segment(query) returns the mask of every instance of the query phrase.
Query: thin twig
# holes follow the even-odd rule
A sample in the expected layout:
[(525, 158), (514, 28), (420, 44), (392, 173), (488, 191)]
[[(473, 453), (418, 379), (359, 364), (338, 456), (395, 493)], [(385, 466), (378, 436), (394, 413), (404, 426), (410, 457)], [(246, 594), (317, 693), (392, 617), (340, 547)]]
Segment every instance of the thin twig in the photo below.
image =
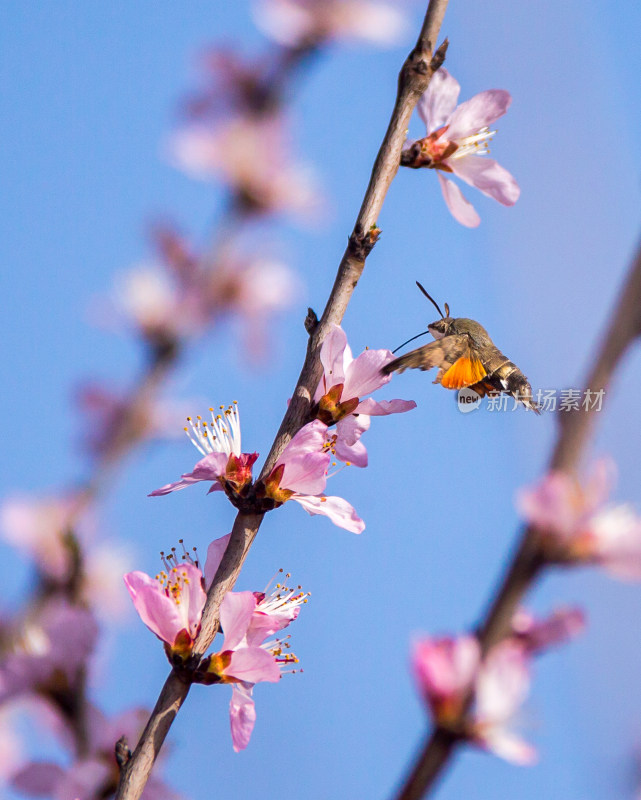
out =
[[(489, 607), (478, 628), (478, 636), (483, 653), (487, 653), (492, 647), (510, 634), (512, 619), (524, 596), (538, 578), (545, 565), (536, 541), (536, 531), (527, 526)], [(615, 373), (628, 349), (641, 334), (641, 245), (638, 250), (609, 321), (598, 355), (584, 382), (585, 390), (596, 392), (609, 387)], [(419, 800), (425, 796), (449, 762), (459, 741), (445, 731), (436, 728), (428, 739), (397, 796), (397, 800)], [(576, 410), (558, 415), (559, 428), (555, 444), (548, 468), (568, 472), (577, 472), (595, 423), (595, 410)]]
[[(320, 379), (320, 347), (332, 324), (340, 322), (364, 268), (365, 262), (380, 233), (376, 223), (390, 185), (399, 168), (401, 151), (411, 116), (418, 100), (426, 90), (433, 73), (443, 62), (447, 48), (447, 41), (433, 52), (449, 0), (430, 0), (417, 43), (407, 58), (400, 72), (397, 95), (390, 122), (377, 156), (362, 204), (322, 317), (312, 329), (303, 366), (291, 400), (260, 476), (266, 476), (290, 439), (308, 420), (313, 394)], [(170, 675), (134, 752), (122, 770), (116, 800), (137, 800), (141, 796), (167, 732), (190, 687)], [(219, 606), (226, 592), (233, 587), (262, 521), (262, 515), (239, 513), (235, 520), (229, 544), (210, 588), (202, 619), (201, 631), (193, 649), (203, 655), (217, 633)]]

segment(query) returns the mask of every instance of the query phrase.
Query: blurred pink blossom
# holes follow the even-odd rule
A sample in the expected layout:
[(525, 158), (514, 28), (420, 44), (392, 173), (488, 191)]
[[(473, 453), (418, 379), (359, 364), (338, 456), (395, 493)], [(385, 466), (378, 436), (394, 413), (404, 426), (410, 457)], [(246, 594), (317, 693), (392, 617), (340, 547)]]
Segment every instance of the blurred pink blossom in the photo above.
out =
[(281, 118), (273, 116), (240, 116), (211, 126), (195, 123), (177, 133), (170, 143), (170, 154), (175, 165), (193, 177), (208, 180), (215, 178), (223, 180), (238, 194), (247, 209), (261, 213), (291, 212), (297, 215), (319, 214), (318, 193), (312, 181), (309, 169), (296, 163), (293, 154), (293, 147), (287, 135), (287, 127)]
[(403, 165), (415, 168), (424, 167), (436, 169), (445, 201), (452, 215), (462, 224), (468, 227), (477, 227), (481, 221), (474, 208), (464, 197), (457, 185), (442, 176), (442, 172), (451, 173), (505, 206), (515, 205), (521, 190), (512, 175), (492, 159), (481, 157), (489, 153), (489, 142), (495, 132), (488, 127), (506, 113), (511, 101), (511, 95), (505, 90), (490, 90), (482, 92), (456, 106), (461, 86), (443, 67), (433, 74), (427, 90), (419, 101), (417, 109), (427, 128), (427, 137), (416, 141), (408, 140), (404, 145), (401, 161)]
[[(124, 735), (130, 743), (136, 743), (149, 716), (148, 710), (132, 709), (112, 718), (105, 717), (94, 705), (87, 708), (87, 755), (64, 767), (55, 762), (31, 762), (15, 772), (12, 782), (12, 787), (32, 797), (48, 797), (55, 800), (99, 800), (113, 795), (117, 787), (120, 773), (114, 752), (115, 742)], [(144, 800), (180, 800), (180, 796), (171, 790), (154, 774), (149, 781), (142, 796)]]
[(273, 500), (277, 506), (289, 500), (295, 500), (311, 515), (319, 514), (328, 516), (335, 525), (355, 533), (361, 533), (365, 526), (363, 520), (358, 516), (352, 506), (342, 498), (322, 494), (326, 486), (327, 478), (327, 471), (331, 457), (327, 445), (327, 426), (319, 420), (314, 420), (303, 427), (292, 439), (281, 454), (269, 476), (264, 481), (265, 495)]
[(398, 8), (398, 3), (394, 4), (369, 0), (258, 0), (255, 5), (255, 17), (258, 25), (279, 43), (290, 47), (311, 46), (329, 39), (361, 39), (385, 46), (392, 46), (401, 42), (406, 29), (405, 19)]
[(476, 677), (480, 662), (480, 647), (476, 637), (468, 635), (455, 638), (447, 637), (435, 639), (423, 638), (415, 642), (412, 655), (412, 668), (420, 690), (430, 707), (434, 719), (441, 725), (446, 725), (456, 720), (463, 711), (464, 705)]
[(558, 471), (549, 473), (534, 487), (521, 490), (517, 499), (517, 505), (524, 518), (539, 531), (544, 552), (551, 560), (566, 563), (584, 563), (600, 565), (617, 577), (634, 580), (641, 580), (641, 518), (627, 505), (604, 505), (612, 483), (613, 467), (608, 461), (600, 461), (595, 464), (593, 471), (583, 487), (574, 477)]
[(126, 418), (127, 424), (128, 438), (135, 437), (139, 439), (170, 439), (179, 436), (179, 423), (186, 417), (187, 401), (181, 402), (161, 399), (155, 400), (150, 399), (148, 403), (138, 402), (136, 406), (132, 407), (130, 398), (123, 394), (114, 392), (105, 385), (93, 382), (81, 386), (77, 394), (77, 402), (86, 419), (86, 430), (83, 440), (85, 449), (93, 456), (100, 456), (107, 453), (118, 434), (122, 434), (123, 424)]
[(585, 615), (581, 609), (575, 608), (560, 608), (544, 619), (538, 619), (525, 609), (519, 609), (513, 619), (513, 639), (521, 644), (528, 652), (536, 654), (555, 646), (566, 642), (583, 632), (586, 626)]
[(159, 496), (183, 489), (199, 481), (212, 482), (208, 493), (216, 491), (230, 491), (238, 493), (251, 484), (252, 476), (252, 467), (258, 457), (257, 453), (241, 453), (241, 435), (238, 406), (235, 402), (225, 410), (221, 405), (222, 414), (215, 414), (211, 407), (211, 422), (203, 421), (199, 415), (194, 423), (191, 417), (187, 418), (189, 427), (184, 428), (191, 441), (204, 456), (194, 467), (192, 472), (183, 474), (179, 480), (151, 492), (149, 496)]
[(63, 589), (71, 582), (79, 600), (102, 617), (119, 616), (123, 609), (121, 576), (130, 564), (131, 557), (125, 546), (107, 540), (97, 541), (94, 522), (84, 509), (84, 497), (80, 494), (56, 497), (15, 497), (6, 499), (0, 508), (0, 530), (5, 541), (30, 557), (40, 573)]
[(73, 568), (74, 556), (73, 545), (69, 538), (71, 531), (77, 532), (78, 515), (83, 505), (82, 495), (70, 494), (57, 497), (16, 497), (5, 500), (0, 508), (0, 530), (5, 541), (34, 560), (39, 571), (44, 575), (62, 583), (68, 578)]
[(507, 640), (495, 646), (488, 654), (482, 664), (476, 680), (475, 695), (470, 732), (473, 740), (482, 747), (509, 761), (528, 766), (536, 761), (536, 751), (511, 730), (511, 724), (513, 717), (523, 703), (529, 691), (530, 682), (529, 659), (524, 648), (512, 640)]
[(50, 599), (47, 604), (31, 617), (24, 621), (16, 621), (12, 630), (4, 632), (5, 637), (9, 637), (9, 650), (0, 665), (0, 702), (28, 692), (47, 694), (52, 691), (60, 691), (72, 685), (79, 669), (85, 666), (93, 651), (98, 631), (94, 616), (87, 610), (73, 606), (61, 599)]
[(190, 655), (200, 628), (202, 613), (206, 600), (201, 569), (190, 559), (180, 563), (172, 553), (166, 559), (163, 555), (163, 570), (154, 578), (140, 571), (130, 572), (123, 577), (137, 612), (147, 627), (160, 639), (165, 642), (168, 654), (184, 659)]
[(395, 358), (389, 350), (366, 350), (354, 359), (344, 331), (339, 325), (332, 325), (321, 347), (320, 358), (324, 370), (313, 400), (318, 404), (316, 414), (319, 419), (328, 425), (336, 424), (336, 433), (327, 433), (331, 451), (338, 459), (360, 467), (366, 467), (368, 462), (367, 451), (360, 440), (362, 433), (369, 428), (371, 415), (380, 416), (409, 411), (417, 406), (414, 401), (396, 400), (376, 402), (371, 398), (361, 399), (388, 383), (392, 376), (382, 374), (381, 368)]

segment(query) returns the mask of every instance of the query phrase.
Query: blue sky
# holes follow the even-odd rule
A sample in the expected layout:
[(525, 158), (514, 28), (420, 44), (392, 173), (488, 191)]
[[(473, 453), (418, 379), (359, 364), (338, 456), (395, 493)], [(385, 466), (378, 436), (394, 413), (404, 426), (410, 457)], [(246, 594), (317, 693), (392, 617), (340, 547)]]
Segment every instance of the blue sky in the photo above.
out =
[[(185, 795), (278, 798), (284, 793), (312, 800), (388, 797), (424, 734), (426, 718), (407, 671), (409, 641), (416, 632), (449, 633), (474, 624), (518, 535), (513, 493), (542, 471), (556, 429), (553, 415), (458, 414), (453, 398), (422, 373), (404, 373), (383, 394), (417, 400), (416, 411), (375, 421), (367, 437), (370, 468), (344, 470), (330, 488), (352, 502), (368, 524), (359, 537), (289, 506), (267, 517), (238, 585), (260, 589), (282, 565), (314, 595), (291, 632), (305, 673), (256, 690), (258, 722), (248, 751), (234, 755), (229, 739), (226, 689), (196, 687), (173, 729), (168, 774)], [(3, 312), (0, 320), (3, 370), (0, 422), (5, 454), (1, 468), (3, 493), (52, 491), (82, 478), (83, 462), (74, 446), (78, 426), (70, 401), (74, 387), (87, 375), (125, 387), (139, 366), (139, 353), (127, 338), (91, 325), (91, 301), (110, 290), (115, 275), (148, 255), (145, 228), (159, 214), (171, 215), (202, 243), (216, 209), (217, 192), (176, 172), (163, 160), (161, 145), (175, 119), (176, 100), (196, 83), (195, 58), (210, 43), (239, 41), (248, 53), (267, 45), (253, 27), (247, 2), (153, 2), (88, 4), (6, 4), (0, 12), (0, 121), (4, 188), (0, 218)], [(639, 6), (604, 2), (451, 2), (442, 31), (451, 41), (447, 65), (462, 85), (462, 99), (486, 88), (507, 88), (515, 98), (493, 144), (493, 155), (515, 175), (523, 191), (517, 206), (508, 210), (466, 189), (483, 219), (478, 230), (465, 230), (448, 215), (433, 173), (400, 172), (378, 221), (383, 232), (343, 322), (353, 348), (394, 347), (433, 320), (434, 313), (413, 285), (417, 278), (457, 316), (476, 317), (537, 388), (576, 387), (589, 362), (639, 235), (640, 202)], [(206, 398), (206, 404), (240, 401), (245, 444), (266, 454), (297, 375), (305, 345), (302, 322), (307, 304), (322, 310), (393, 104), (396, 76), (412, 37), (401, 48), (335, 47), (315, 64), (297, 89), (293, 122), (298, 148), (321, 174), (329, 210), (310, 230), (279, 224), (274, 238), (307, 287), (299, 303), (276, 323), (270, 361), (258, 369), (243, 361), (231, 326), (194, 350), (173, 382), (176, 393)], [(521, 722), (542, 753), (539, 766), (524, 770), (475, 752), (463, 752), (439, 789), (438, 798), (602, 800), (633, 795), (634, 757), (641, 747), (640, 621), (641, 589), (590, 571), (550, 574), (530, 598), (541, 612), (563, 602), (584, 606), (591, 622), (583, 638), (537, 663), (534, 689)], [(183, 536), (204, 551), (208, 542), (231, 528), (232, 508), (199, 487), (165, 498), (149, 499), (146, 492), (192, 467), (196, 454), (187, 441), (150, 447), (131, 458), (100, 509), (105, 530), (134, 548), (137, 568), (155, 572), (158, 552)], [(168, 669), (161, 649), (133, 615), (109, 636), (95, 688), (101, 702), (112, 712), (134, 703), (152, 705)], [(638, 464), (639, 353), (627, 356), (601, 419), (593, 452), (613, 454), (621, 471), (616, 496), (641, 506)], [(18, 569), (6, 604), (16, 606), (29, 576)], [(414, 4), (410, 15), (417, 30), (421, 8)]]

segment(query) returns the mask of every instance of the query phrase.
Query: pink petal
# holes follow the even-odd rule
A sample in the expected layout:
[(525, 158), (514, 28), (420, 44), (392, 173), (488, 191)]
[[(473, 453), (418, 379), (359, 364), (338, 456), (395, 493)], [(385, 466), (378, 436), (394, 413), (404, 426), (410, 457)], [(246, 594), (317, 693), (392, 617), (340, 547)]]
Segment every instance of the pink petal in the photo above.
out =
[(475, 636), (461, 636), (455, 639), (450, 638), (432, 639), (426, 638), (417, 642), (413, 649), (412, 660), (413, 670), (420, 688), (427, 697), (440, 699), (465, 694), (472, 685), (480, 663), (480, 646)]
[(11, 781), (11, 785), (19, 791), (34, 797), (50, 797), (65, 775), (65, 771), (58, 764), (45, 762), (32, 762), (15, 774)]
[(364, 468), (368, 466), (368, 455), (366, 447), (362, 442), (358, 441), (351, 445), (349, 445), (344, 441), (339, 438), (335, 444), (335, 455), (338, 460), (360, 468)]
[(333, 496), (316, 496), (294, 495), (291, 499), (297, 502), (311, 515), (327, 515), (335, 525), (354, 533), (360, 533), (365, 529), (365, 524), (348, 502), (342, 498)]
[(385, 375), (381, 373), (381, 368), (392, 360), (393, 356), (389, 350), (379, 349), (381, 350), (366, 350), (362, 353), (347, 367), (342, 397), (342, 401), (367, 395), (389, 382), (391, 375)]
[[(259, 646), (269, 637), (288, 626), (292, 620), (297, 614), (293, 617), (289, 614), (268, 614), (257, 611), (253, 614), (247, 633), (247, 642), (248, 646)], [(294, 609), (298, 612), (299, 608)]]
[[(214, 481), (218, 482), (218, 478), (222, 475), (224, 475), (228, 460), (228, 456), (224, 453), (210, 453), (198, 462), (191, 473), (186, 473), (182, 475), (180, 480), (166, 485), (150, 493), (149, 496), (158, 496), (165, 495), (173, 491), (183, 489), (199, 481)], [(213, 486), (210, 491), (214, 490)]]
[(208, 547), (206, 560), (204, 568), (204, 572), (205, 584), (207, 588), (211, 585), (217, 570), (222, 560), (225, 551), (230, 541), (231, 533), (211, 542)]
[(458, 159), (454, 158), (447, 161), (456, 175), (488, 196), (507, 206), (514, 205), (520, 196), (520, 188), (514, 177), (494, 160), (480, 156), (469, 155)]
[(374, 416), (381, 416), (407, 412), (417, 407), (415, 401), (408, 401), (400, 399), (376, 401), (371, 398), (367, 398), (361, 402), (355, 410), (354, 414), (364, 414)]
[(512, 624), (514, 635), (526, 648), (531, 653), (538, 653), (556, 645), (564, 643), (583, 632), (585, 628), (585, 614), (579, 608), (560, 608), (545, 619), (537, 619), (526, 611), (521, 609), (515, 614)]
[(481, 129), (490, 125), (497, 119), (506, 113), (511, 103), (511, 95), (506, 90), (487, 90), (476, 95), (458, 106), (451, 115), (447, 132), (448, 139), (455, 140), (477, 133)]
[(276, 462), (276, 466), (282, 465), (286, 465), (291, 462), (295, 462), (309, 453), (316, 453), (322, 451), (326, 438), (327, 426), (319, 420), (315, 420), (309, 423), (299, 430), (285, 448), (283, 452)]
[(481, 725), (503, 725), (515, 712), (525, 699), (529, 690), (530, 680), (528, 655), (523, 647), (509, 640), (505, 640), (490, 651), (481, 668), (476, 687), (476, 718)]
[(368, 462), (367, 450), (360, 440), (361, 435), (370, 427), (370, 418), (366, 413), (357, 415), (351, 414), (339, 421), (336, 426), (337, 439), (335, 443), (335, 454), (338, 459), (344, 462), (348, 462), (355, 466), (363, 468), (367, 466)]
[(189, 632), (192, 637), (196, 635), (207, 598), (202, 586), (202, 574), (199, 568), (192, 564), (183, 562), (176, 568), (183, 577), (182, 590), (179, 604), (177, 605), (183, 621), (183, 625)]
[(232, 652), (230, 664), (225, 668), (224, 673), (239, 680), (252, 683), (264, 682), (276, 682), (280, 680), (280, 669), (273, 656), (265, 650), (259, 647), (244, 647)]
[(326, 474), (331, 458), (329, 452), (322, 452), (305, 454), (290, 462), (286, 463), (281, 482), (281, 487), (298, 492), (314, 494), (318, 494), (324, 490), (327, 478)]
[(247, 689), (238, 685), (233, 685), (232, 690), (232, 698), (230, 704), (230, 723), (233, 746), (234, 750), (237, 752), (246, 748), (250, 740), (253, 730), (256, 718), (255, 704), (251, 696), (251, 688)]
[(490, 729), (476, 738), (476, 742), (496, 755), (510, 762), (523, 766), (530, 766), (537, 762), (538, 758), (537, 750), (515, 734), (505, 729)]
[(170, 645), (174, 643), (176, 636), (184, 626), (176, 604), (164, 594), (157, 580), (138, 570), (125, 575), (124, 580), (137, 612), (146, 626), (161, 639)]
[(594, 538), (596, 559), (610, 572), (617, 577), (628, 580), (641, 580), (641, 520), (628, 505), (622, 505), (605, 509), (592, 518), (590, 530)]
[(445, 179), (438, 171), (438, 177), (442, 192), (447, 206), (451, 213), (458, 222), (463, 225), (470, 228), (477, 227), (480, 223), (480, 218), (471, 204), (465, 199), (460, 190), (451, 180)]
[(316, 393), (315, 400), (320, 399), (332, 386), (344, 383), (344, 355), (347, 344), (347, 336), (340, 326), (332, 325), (329, 332), (323, 342), (321, 347), (320, 358), (324, 373)]
[(417, 109), (421, 119), (425, 122), (428, 134), (444, 126), (449, 120), (456, 106), (460, 91), (460, 85), (448, 72), (445, 68), (440, 68), (432, 76), (428, 88), (417, 103)]
[(248, 591), (242, 592), (235, 592), (227, 591), (220, 606), (220, 621), (224, 636), (224, 640), (222, 650), (234, 650), (244, 639), (257, 603), (254, 593)]
[(57, 787), (54, 796), (55, 800), (66, 800), (95, 798), (100, 796), (100, 790), (111, 776), (111, 766), (105, 761), (95, 757), (75, 762), (66, 772), (65, 775)]
[(336, 424), (336, 432), (339, 440), (350, 446), (359, 441), (363, 433), (369, 429), (370, 425), (370, 418), (368, 414), (364, 414), (359, 412), (358, 415), (352, 414), (345, 417)]

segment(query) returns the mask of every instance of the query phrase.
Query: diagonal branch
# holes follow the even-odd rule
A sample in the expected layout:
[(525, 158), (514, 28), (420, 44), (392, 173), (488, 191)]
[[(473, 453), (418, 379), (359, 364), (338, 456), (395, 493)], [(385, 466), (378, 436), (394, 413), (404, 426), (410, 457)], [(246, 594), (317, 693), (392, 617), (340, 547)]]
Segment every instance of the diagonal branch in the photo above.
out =
[[(512, 619), (524, 596), (538, 578), (545, 565), (538, 548), (534, 529), (529, 527), (524, 530), (520, 541), (486, 613), (478, 628), (478, 635), (483, 653), (487, 653), (494, 645), (510, 634)], [(641, 245), (637, 252), (612, 313), (598, 355), (584, 382), (585, 390), (597, 391), (609, 388), (615, 372), (628, 349), (641, 334)], [(462, 741), (445, 730), (437, 728), (429, 736), (398, 796), (398, 800), (419, 800), (426, 795), (449, 762), (457, 745)], [(550, 469), (576, 472), (594, 427), (595, 411), (576, 410), (558, 416), (559, 430), (549, 464)]]
[[(320, 347), (332, 324), (340, 323), (379, 233), (376, 223), (390, 185), (399, 168), (401, 150), (412, 113), (419, 99), (426, 89), (433, 73), (443, 62), (447, 48), (447, 40), (435, 51), (433, 50), (449, 0), (430, 0), (416, 45), (407, 58), (400, 72), (396, 99), (389, 125), (378, 153), (364, 198), (322, 317), (311, 329), (305, 360), (291, 400), (260, 476), (266, 476), (290, 439), (308, 420), (313, 394), (321, 376)], [(172, 673), (168, 678), (135, 751), (122, 769), (116, 800), (138, 800), (150, 775), (155, 760), (172, 723), (191, 687)], [(219, 606), (225, 593), (233, 587), (262, 521), (263, 515), (239, 513), (234, 523), (230, 541), (210, 589), (202, 619), (201, 631), (195, 645), (195, 653), (204, 654), (218, 631)]]

